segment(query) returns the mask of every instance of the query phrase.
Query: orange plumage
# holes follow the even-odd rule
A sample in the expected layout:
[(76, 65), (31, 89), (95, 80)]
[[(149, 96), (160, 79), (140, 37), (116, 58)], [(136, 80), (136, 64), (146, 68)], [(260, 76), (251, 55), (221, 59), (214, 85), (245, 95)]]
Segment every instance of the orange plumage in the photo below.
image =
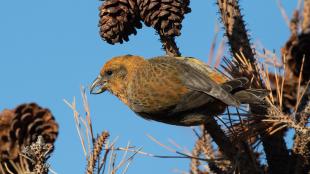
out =
[(100, 74), (91, 86), (91, 93), (96, 94), (101, 93), (107, 90), (116, 96), (136, 113), (144, 118), (158, 121), (170, 124), (187, 126), (198, 125), (204, 122), (208, 116), (217, 115), (223, 113), (227, 105), (238, 106), (242, 103), (249, 103), (258, 102), (266, 95), (266, 91), (262, 90), (246, 89), (247, 79), (245, 78), (230, 80), (225, 76), (197, 59), (186, 57), (173, 57), (165, 56), (146, 59), (138, 56), (126, 55), (113, 58), (107, 62), (101, 70)]

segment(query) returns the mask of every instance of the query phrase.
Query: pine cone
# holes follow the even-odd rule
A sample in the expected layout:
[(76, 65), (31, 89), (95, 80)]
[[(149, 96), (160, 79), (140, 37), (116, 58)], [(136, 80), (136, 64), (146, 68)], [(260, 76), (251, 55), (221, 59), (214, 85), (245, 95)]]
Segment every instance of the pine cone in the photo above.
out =
[(14, 111), (6, 109), (0, 113), (0, 161), (4, 159), (8, 159), (10, 153), (7, 151), (10, 149), (9, 134), (10, 129), (10, 125), (14, 117)]
[(0, 115), (0, 161), (3, 161), (8, 163), (8, 160), (12, 160), (18, 163), (19, 155), (21, 152), (23, 147), (29, 146), (32, 143), (37, 141), (38, 136), (42, 136), (45, 142), (53, 144), (57, 136), (58, 132), (58, 125), (55, 120), (51, 112), (47, 109), (42, 108), (33, 102), (29, 104), (23, 104), (19, 106), (13, 110), (4, 110)]
[(135, 0), (105, 0), (102, 4), (100, 8), (100, 15), (99, 13), (100, 19), (99, 24), (101, 37), (105, 40), (110, 44), (123, 43), (123, 40), (127, 41), (129, 40), (128, 36), (132, 34), (137, 34), (136, 28), (140, 29), (142, 26), (138, 12), (138, 7)]
[(307, 83), (308, 80), (310, 80), (310, 70), (309, 72), (310, 66), (310, 33), (303, 33), (298, 36), (293, 35), (282, 50), (282, 53), (285, 57), (290, 68), (296, 77), (300, 77), (299, 76), (301, 70), (301, 66), (304, 58), (304, 62), (302, 74), (303, 78), (303, 83)]
[(141, 0), (137, 3), (139, 4), (140, 14), (141, 17), (144, 21), (147, 26), (151, 26), (155, 28), (160, 35), (174, 37), (174, 36), (178, 36), (182, 33), (180, 31), (182, 27), (181, 23), (184, 18), (185, 14), (190, 12), (190, 8), (188, 7), (189, 3), (189, 1), (181, 0)]

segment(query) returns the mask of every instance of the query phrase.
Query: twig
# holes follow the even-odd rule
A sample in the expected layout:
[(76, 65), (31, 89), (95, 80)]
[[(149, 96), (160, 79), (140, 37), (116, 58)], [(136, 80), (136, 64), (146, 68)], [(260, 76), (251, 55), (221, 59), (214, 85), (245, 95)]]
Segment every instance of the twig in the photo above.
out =
[(154, 142), (162, 147), (163, 147), (169, 151), (174, 153), (177, 151), (173, 149), (168, 146), (165, 145), (160, 142), (152, 136), (148, 134), (145, 135)]
[(9, 174), (15, 174), (8, 168), (7, 163), (4, 163), (6, 170)]
[(288, 16), (282, 4), (281, 0), (277, 0), (277, 4), (283, 18), (288, 27), (290, 26), (290, 21)]
[(81, 88), (81, 94), (82, 96), (84, 109), (86, 113), (86, 119), (88, 124), (88, 128), (90, 131), (93, 144), (95, 141), (94, 135), (93, 132), (91, 119), (90, 115), (90, 111), (88, 103), (87, 96), (85, 90), (85, 89), (82, 85)]
[(171, 57), (176, 57), (181, 56), (181, 54), (178, 47), (177, 46), (176, 41), (175, 43), (175, 38), (170, 36), (171, 37), (167, 36), (166, 36), (159, 34), (160, 35), (160, 39), (162, 43), (164, 50), (165, 48), (166, 54), (166, 55), (173, 56)]
[(208, 59), (208, 63), (207, 64), (211, 66), (213, 62), (213, 59), (216, 45), (219, 32), (219, 28), (218, 23), (216, 23), (214, 29), (215, 30), (214, 33), (213, 39), (211, 44), (210, 51)]
[(141, 147), (139, 148), (137, 148), (139, 149), (135, 151), (134, 154), (131, 155), (128, 159), (124, 160), (122, 160), (119, 164), (114, 170), (114, 172), (117, 170), (123, 165), (127, 162), (129, 161), (133, 161), (132, 160), (134, 157), (135, 156), (139, 153), (138, 152), (143, 148)]
[(81, 133), (80, 126), (81, 128), (79, 121), (79, 115), (76, 109), (76, 105), (75, 98), (74, 96), (73, 101), (71, 105), (67, 100), (63, 99), (64, 102), (72, 109), (74, 117), (75, 123), (76, 128), (79, 136), (80, 141), (82, 145), (83, 150), (85, 157), (87, 157), (87, 153), (83, 137)]

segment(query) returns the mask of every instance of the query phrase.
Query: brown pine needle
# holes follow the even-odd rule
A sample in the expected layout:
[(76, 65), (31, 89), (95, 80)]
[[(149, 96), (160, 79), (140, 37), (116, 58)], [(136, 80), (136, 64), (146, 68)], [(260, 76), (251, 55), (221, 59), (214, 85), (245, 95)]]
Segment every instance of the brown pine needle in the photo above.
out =
[(176, 153), (176, 150), (175, 150), (168, 146), (163, 144), (152, 136), (148, 134), (146, 134), (147, 137), (154, 142), (160, 146), (166, 149), (171, 152)]
[(282, 4), (281, 0), (277, 0), (278, 7), (280, 10), (282, 16), (284, 20), (288, 27), (290, 26), (290, 21), (288, 16)]
[[(296, 113), (298, 109), (299, 104), (303, 95), (301, 97), (300, 95), (301, 91), (300, 93), (301, 86), (302, 76), (303, 68), (304, 64), (305, 56), (304, 54), (302, 61), (301, 67), (298, 80), (297, 96), (297, 102), (296, 102), (294, 115), (296, 115)], [(305, 92), (307, 89), (308, 88), (305, 88)], [(309, 83), (310, 82), (308, 82), (307, 87)]]
[(81, 132), (81, 126), (79, 120), (79, 114), (76, 109), (76, 101), (74, 96), (73, 101), (71, 105), (67, 100), (63, 99), (64, 102), (72, 109), (74, 117), (75, 123), (76, 128), (79, 136), (80, 141), (82, 145), (83, 150), (85, 157), (87, 157), (87, 153), (86, 148), (84, 141), (84, 139)]

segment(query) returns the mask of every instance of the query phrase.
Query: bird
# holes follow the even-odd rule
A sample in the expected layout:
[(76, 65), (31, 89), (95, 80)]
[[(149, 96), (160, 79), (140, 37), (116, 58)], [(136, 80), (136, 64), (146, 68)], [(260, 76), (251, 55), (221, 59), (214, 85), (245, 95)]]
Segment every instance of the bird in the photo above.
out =
[(191, 57), (160, 56), (148, 59), (135, 55), (124, 55), (114, 57), (106, 62), (101, 69), (99, 74), (90, 86), (90, 94), (99, 94), (108, 91), (117, 97), (134, 112), (143, 118), (169, 124), (180, 126), (194, 126), (204, 124), (209, 117), (222, 114), (228, 106), (238, 107), (242, 104), (257, 104), (261, 103), (264, 97), (268, 95), (268, 91), (261, 89), (255, 89), (249, 88), (249, 80), (243, 77), (232, 79), (198, 59)]

